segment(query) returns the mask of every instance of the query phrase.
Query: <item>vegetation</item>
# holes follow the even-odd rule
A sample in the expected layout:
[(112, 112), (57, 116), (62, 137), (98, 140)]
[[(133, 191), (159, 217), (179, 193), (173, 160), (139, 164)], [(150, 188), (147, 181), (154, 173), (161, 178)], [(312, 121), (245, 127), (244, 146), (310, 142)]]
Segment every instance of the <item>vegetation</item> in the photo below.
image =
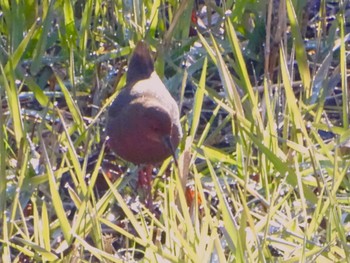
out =
[[(318, 0), (251, 1), (165, 1), (33, 0), (0, 0), (0, 213), (0, 249), (2, 262), (112, 262), (141, 260), (147, 262), (341, 262), (350, 259), (349, 238), (349, 129), (349, 101), (347, 75), (347, 6), (341, 1)], [(105, 142), (104, 128), (107, 108), (125, 83), (125, 65), (135, 43), (144, 38), (156, 54), (156, 70), (179, 103), (184, 134), (178, 153), (178, 168), (169, 157), (157, 170), (153, 185), (154, 209), (145, 208), (142, 201), (142, 193), (135, 191), (136, 167), (116, 158), (108, 149)]]

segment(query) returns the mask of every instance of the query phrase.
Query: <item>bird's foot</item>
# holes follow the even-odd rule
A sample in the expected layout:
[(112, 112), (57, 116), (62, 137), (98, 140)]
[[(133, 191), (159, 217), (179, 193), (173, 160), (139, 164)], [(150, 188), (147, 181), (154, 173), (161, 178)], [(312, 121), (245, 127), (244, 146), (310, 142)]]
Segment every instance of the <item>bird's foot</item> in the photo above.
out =
[(143, 168), (139, 170), (138, 175), (138, 181), (137, 188), (140, 195), (140, 200), (144, 202), (146, 207), (151, 210), (152, 210), (153, 206), (152, 191), (152, 177), (153, 165), (147, 165), (143, 167)]

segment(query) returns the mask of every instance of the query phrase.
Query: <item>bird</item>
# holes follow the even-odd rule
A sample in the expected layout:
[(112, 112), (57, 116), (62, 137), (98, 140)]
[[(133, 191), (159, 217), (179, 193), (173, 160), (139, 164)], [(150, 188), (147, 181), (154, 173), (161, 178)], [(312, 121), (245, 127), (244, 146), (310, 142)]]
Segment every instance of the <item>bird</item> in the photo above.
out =
[(144, 164), (156, 164), (160, 163), (172, 155), (176, 163), (175, 150), (179, 144), (182, 134), (178, 105), (154, 69), (154, 62), (148, 44), (144, 41), (139, 41), (136, 46), (129, 61), (128, 66), (126, 80), (126, 84), (112, 103), (108, 111), (108, 115), (106, 129), (106, 133), (109, 138), (108, 145), (118, 156), (127, 161), (137, 165)]

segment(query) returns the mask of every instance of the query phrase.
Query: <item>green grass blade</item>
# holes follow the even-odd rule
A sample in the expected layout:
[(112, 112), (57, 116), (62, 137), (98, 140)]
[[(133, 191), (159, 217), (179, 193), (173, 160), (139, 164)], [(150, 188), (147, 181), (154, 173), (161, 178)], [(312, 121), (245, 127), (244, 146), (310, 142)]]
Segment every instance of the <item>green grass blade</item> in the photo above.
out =
[(42, 148), (46, 163), (46, 167), (48, 175), (50, 192), (52, 197), (52, 203), (57, 215), (63, 235), (65, 239), (68, 244), (71, 244), (73, 237), (71, 231), (71, 227), (67, 217), (66, 218), (66, 214), (58, 189), (58, 184), (57, 184), (54, 172), (51, 166), (50, 160), (47, 153), (46, 147), (43, 142), (42, 144)]
[(303, 38), (302, 38), (300, 25), (298, 24), (298, 20), (295, 11), (292, 0), (286, 0), (287, 11), (288, 17), (290, 22), (292, 35), (294, 39), (295, 48), (296, 54), (296, 59), (298, 63), (299, 72), (302, 80), (305, 91), (306, 99), (309, 99), (311, 95), (311, 79), (310, 72), (308, 64), (308, 60), (305, 47)]
[(207, 71), (207, 57), (206, 57), (203, 64), (203, 69), (201, 75), (199, 84), (198, 88), (196, 92), (194, 104), (193, 108), (192, 123), (190, 135), (193, 139), (197, 132), (198, 124), (199, 124), (203, 101), (204, 95), (205, 83)]

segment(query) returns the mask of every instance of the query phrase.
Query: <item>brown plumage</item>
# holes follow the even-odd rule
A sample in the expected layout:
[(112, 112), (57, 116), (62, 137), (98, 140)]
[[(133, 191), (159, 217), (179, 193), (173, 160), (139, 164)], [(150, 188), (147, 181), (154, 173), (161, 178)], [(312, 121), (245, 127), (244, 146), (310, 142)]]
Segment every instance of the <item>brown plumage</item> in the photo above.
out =
[(155, 164), (162, 161), (171, 155), (174, 155), (174, 149), (178, 146), (182, 133), (179, 118), (179, 111), (176, 103), (154, 70), (154, 64), (148, 48), (147, 44), (143, 42), (139, 42), (136, 47), (130, 60), (127, 73), (127, 81), (125, 86), (109, 108), (106, 133), (109, 137), (109, 146), (116, 154), (127, 161), (137, 164)]

